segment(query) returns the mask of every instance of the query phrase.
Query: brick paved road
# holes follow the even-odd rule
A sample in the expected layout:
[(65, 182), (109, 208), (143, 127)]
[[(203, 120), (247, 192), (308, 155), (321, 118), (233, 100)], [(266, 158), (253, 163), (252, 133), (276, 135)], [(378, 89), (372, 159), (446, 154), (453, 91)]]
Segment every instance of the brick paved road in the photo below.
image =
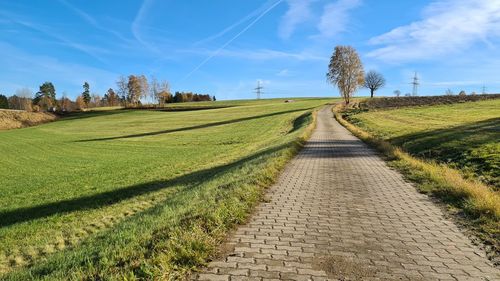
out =
[(195, 277), (202, 280), (397, 280), (500, 280), (499, 270), (492, 267), (485, 257), (457, 228), (452, 222), (443, 217), (442, 211), (424, 195), (418, 193), (413, 186), (405, 182), (400, 174), (387, 167), (383, 160), (333, 119), (330, 109), (326, 107), (319, 112), (317, 128), (307, 145), (287, 167), (276, 184), (269, 191), (270, 202), (261, 204), (248, 224), (240, 227), (230, 239), (229, 245), (234, 247), (223, 259), (211, 262), (206, 270)]

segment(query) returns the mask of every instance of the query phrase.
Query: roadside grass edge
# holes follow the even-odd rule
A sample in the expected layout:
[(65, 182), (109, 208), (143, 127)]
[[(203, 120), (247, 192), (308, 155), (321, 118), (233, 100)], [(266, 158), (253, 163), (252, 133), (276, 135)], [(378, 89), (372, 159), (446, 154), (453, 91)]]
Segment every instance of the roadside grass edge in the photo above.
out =
[(448, 211), (452, 213), (459, 224), (467, 229), (467, 233), (480, 239), (484, 245), (489, 257), (496, 265), (500, 264), (500, 195), (484, 184), (476, 180), (463, 178), (460, 172), (445, 165), (414, 157), (388, 142), (378, 138), (354, 125), (342, 117), (343, 105), (337, 104), (333, 109), (336, 120), (356, 136), (366, 143), (375, 148), (385, 156), (389, 162), (388, 164), (399, 171), (409, 180), (415, 183), (418, 190), (440, 200), (448, 205)]

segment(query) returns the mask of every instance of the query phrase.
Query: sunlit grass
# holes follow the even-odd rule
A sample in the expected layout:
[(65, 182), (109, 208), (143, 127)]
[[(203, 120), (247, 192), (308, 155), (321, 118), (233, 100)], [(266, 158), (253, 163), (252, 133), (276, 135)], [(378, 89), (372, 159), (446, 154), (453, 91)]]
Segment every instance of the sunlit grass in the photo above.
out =
[(285, 103), (281, 100), (240, 102), (237, 106), (219, 109), (173, 112), (122, 110), (82, 113), (50, 124), (0, 133), (0, 152), (2, 156), (0, 196), (0, 268), (6, 279), (19, 280), (43, 278), (65, 280), (69, 278), (79, 279), (165, 278), (169, 276), (179, 276), (204, 262), (233, 224), (242, 222), (251, 208), (259, 199), (263, 189), (273, 181), (280, 169), (297, 150), (306, 125), (310, 123), (311, 115), (305, 114), (329, 100), (322, 99), (302, 99), (292, 103)]
[(387, 110), (373, 110), (349, 116), (349, 121), (380, 138), (400, 147), (405, 151), (417, 157), (434, 160), (460, 170), (465, 177), (478, 179), (485, 183), (498, 189), (500, 188), (500, 131), (500, 99), (492, 100), (445, 105), (403, 108)]

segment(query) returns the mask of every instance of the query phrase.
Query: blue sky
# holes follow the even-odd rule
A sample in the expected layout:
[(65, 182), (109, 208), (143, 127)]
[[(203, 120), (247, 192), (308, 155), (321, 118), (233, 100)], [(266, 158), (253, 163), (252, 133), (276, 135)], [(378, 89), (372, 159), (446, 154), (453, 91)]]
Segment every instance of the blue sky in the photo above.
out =
[[(379, 95), (390, 95), (398, 88), (404, 93), (411, 92), (412, 72), (417, 71), (421, 79), (420, 95), (443, 94), (448, 87), (456, 93), (462, 90), (480, 92), (484, 83), (488, 92), (500, 92), (500, 0), (444, 0), (424, 1), (362, 0), (209, 0), (130, 0), (126, 1), (50, 0), (43, 1), (19, 0), (0, 0), (0, 93), (11, 95), (18, 89), (27, 87), (35, 92), (43, 81), (53, 81), (59, 96), (64, 92), (73, 98), (82, 91), (81, 85), (86, 81), (90, 82), (92, 92), (102, 95), (109, 87), (115, 87), (115, 82), (120, 75), (137, 74), (153, 75), (170, 82), (173, 91), (190, 91), (213, 94), (219, 99), (238, 99), (255, 97), (252, 91), (259, 79), (264, 86), (265, 97), (308, 96), (338, 96), (338, 91), (326, 82), (325, 76), (328, 60), (335, 45), (351, 45), (359, 51), (366, 71), (373, 69), (383, 73), (387, 80), (387, 86), (379, 91)], [(367, 90), (361, 90), (357, 95), (368, 95)]]

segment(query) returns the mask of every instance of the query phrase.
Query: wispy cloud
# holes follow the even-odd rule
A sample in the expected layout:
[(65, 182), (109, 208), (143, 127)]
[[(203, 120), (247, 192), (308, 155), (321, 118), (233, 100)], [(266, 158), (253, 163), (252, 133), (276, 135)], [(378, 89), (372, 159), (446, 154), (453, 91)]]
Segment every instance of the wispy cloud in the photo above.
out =
[(315, 1), (311, 0), (287, 0), (289, 8), (281, 20), (278, 33), (280, 37), (284, 39), (288, 39), (294, 32), (297, 26), (307, 21), (312, 18), (311, 4)]
[(219, 32), (213, 35), (198, 41), (192, 44), (196, 46), (207, 43), (214, 40), (224, 36), (225, 35), (237, 27), (252, 19), (256, 17), (271, 6), (274, 5), (276, 0), (268, 0), (268, 1), (239, 20), (225, 28)]
[(283, 69), (277, 73), (276, 72), (276, 76), (281, 77), (286, 77), (290, 76), (290, 71), (287, 69)]
[(183, 80), (189, 78), (192, 74), (198, 70), (210, 60), (217, 55), (235, 40), (238, 38), (254, 25), (263, 17), (268, 13), (275, 7), (282, 2), (284, 1), (282, 0), (277, 0), (275, 3), (265, 10), (238, 33), (230, 39), (225, 43), (218, 49), (210, 55), (185, 76)]
[(8, 19), (15, 24), (31, 30), (45, 35), (56, 40), (61, 44), (84, 53), (105, 64), (108, 62), (97, 53), (105, 52), (105, 50), (91, 46), (76, 42), (42, 25), (19, 19), (21, 17), (8, 14), (0, 11), (0, 15)]
[(338, 34), (347, 30), (348, 25), (350, 20), (350, 14), (351, 10), (361, 5), (363, 1), (359, 0), (337, 0), (336, 2), (328, 4), (324, 6), (323, 13), (317, 26), (319, 33), (321, 33), (315, 37), (329, 38), (333, 37)]
[(162, 55), (162, 53), (158, 47), (154, 44), (144, 38), (141, 30), (141, 26), (143, 22), (147, 15), (147, 13), (151, 8), (154, 0), (144, 0), (131, 26), (131, 30), (134, 37), (138, 42), (149, 50), (159, 55)]
[[(328, 61), (328, 57), (321, 56), (308, 51), (296, 52), (290, 52), (277, 50), (267, 49), (248, 50), (234, 49), (225, 49), (219, 51), (216, 56), (219, 57), (228, 57), (256, 61), (284, 60), (309, 61)], [(189, 53), (205, 55), (210, 55), (214, 53), (214, 51), (203, 49), (205, 50), (197, 50), (184, 51), (182, 52)]]
[(408, 25), (398, 27), (384, 34), (370, 39), (370, 44), (383, 46), (369, 53), (368, 56), (391, 62), (405, 62), (414, 60), (434, 58), (463, 51), (479, 41), (491, 46), (489, 39), (500, 37), (500, 0), (443, 0), (434, 2), (425, 8), (422, 20), (414, 22)]
[(123, 35), (116, 31), (109, 28), (105, 27), (98, 22), (94, 17), (87, 13), (83, 10), (77, 7), (65, 0), (59, 0), (59, 2), (71, 10), (79, 16), (86, 22), (95, 28), (99, 30), (104, 31), (115, 36), (117, 38), (125, 42), (129, 42), (131, 41), (123, 36)]

